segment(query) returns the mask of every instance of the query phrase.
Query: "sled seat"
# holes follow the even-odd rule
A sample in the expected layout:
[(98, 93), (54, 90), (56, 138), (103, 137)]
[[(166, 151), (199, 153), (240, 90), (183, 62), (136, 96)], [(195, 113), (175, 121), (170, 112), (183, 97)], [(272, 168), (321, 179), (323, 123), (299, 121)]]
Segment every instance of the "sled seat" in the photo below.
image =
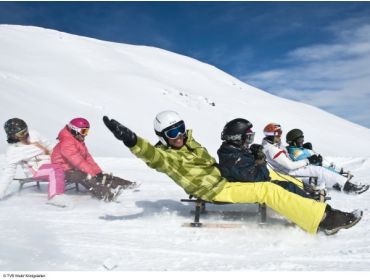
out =
[[(203, 200), (190, 195), (188, 199), (182, 199), (179, 201), (183, 202), (194, 203), (194, 221), (189, 225), (192, 227), (202, 227), (203, 224), (200, 222), (200, 218), (201, 214), (206, 214), (207, 212), (206, 208), (206, 204), (221, 205), (232, 204), (234, 203), (220, 202), (212, 202)], [(255, 203), (258, 204), (258, 212), (260, 215), (260, 224), (266, 224), (266, 207), (265, 203), (261, 204)], [(246, 204), (250, 204), (248, 203), (243, 203)], [(240, 204), (242, 203), (237, 203)]]
[[(19, 185), (18, 193), (19, 192), (21, 192), (23, 188), (27, 186), (27, 188), (36, 187), (39, 191), (41, 187), (40, 183), (48, 183), (48, 180), (46, 179), (37, 179), (30, 177), (28, 178), (15, 178), (12, 180), (17, 181), (18, 181)], [(78, 193), (79, 189), (79, 184), (77, 183), (71, 182), (67, 182), (66, 180), (65, 185), (65, 191), (73, 190), (74, 188)]]

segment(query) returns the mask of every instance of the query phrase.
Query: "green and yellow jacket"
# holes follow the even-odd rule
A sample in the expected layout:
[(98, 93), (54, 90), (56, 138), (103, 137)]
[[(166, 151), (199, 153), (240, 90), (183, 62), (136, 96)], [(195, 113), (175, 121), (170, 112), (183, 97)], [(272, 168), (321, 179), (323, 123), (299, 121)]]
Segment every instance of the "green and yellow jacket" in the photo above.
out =
[(187, 140), (185, 145), (179, 149), (174, 149), (158, 143), (155, 147), (143, 138), (137, 137), (137, 144), (130, 149), (132, 153), (141, 159), (150, 167), (158, 171), (166, 174), (185, 190), (185, 192), (208, 201), (211, 201), (222, 189), (227, 182), (221, 175), (214, 158), (210, 155), (206, 149), (193, 139), (192, 134), (192, 130), (187, 130)]

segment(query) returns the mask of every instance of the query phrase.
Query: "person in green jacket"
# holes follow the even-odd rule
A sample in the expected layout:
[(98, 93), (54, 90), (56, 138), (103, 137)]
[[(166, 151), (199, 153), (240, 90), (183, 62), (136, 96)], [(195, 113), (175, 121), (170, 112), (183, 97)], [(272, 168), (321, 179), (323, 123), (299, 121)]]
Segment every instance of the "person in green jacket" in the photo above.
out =
[(149, 167), (166, 174), (189, 194), (207, 201), (214, 202), (241, 203), (263, 203), (299, 226), (304, 230), (314, 235), (320, 228), (328, 235), (336, 233), (341, 229), (352, 227), (362, 218), (362, 211), (356, 211), (348, 213), (333, 209), (325, 203), (319, 202), (296, 195), (271, 182), (229, 182), (222, 177), (216, 161), (193, 137), (192, 130), (186, 130), (185, 123), (181, 117), (175, 111), (162, 111), (154, 118), (154, 129), (160, 141), (154, 146), (117, 121), (104, 116), (103, 121), (116, 138), (124, 143), (134, 155), (143, 160)]

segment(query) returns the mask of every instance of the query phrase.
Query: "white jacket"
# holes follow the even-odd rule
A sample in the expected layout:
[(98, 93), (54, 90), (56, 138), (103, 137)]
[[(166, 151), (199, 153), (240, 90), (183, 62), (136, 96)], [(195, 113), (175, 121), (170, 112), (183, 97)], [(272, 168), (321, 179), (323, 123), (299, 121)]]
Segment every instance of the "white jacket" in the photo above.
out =
[(309, 163), (308, 159), (301, 160), (297, 161), (292, 161), (289, 157), (288, 153), (285, 149), (280, 147), (279, 144), (272, 144), (265, 140), (264, 139), (262, 143), (264, 154), (265, 152), (267, 162), (277, 171), (283, 173), (288, 174), (292, 171), (306, 166), (310, 164)]
[[(6, 165), (0, 176), (0, 199), (4, 196), (7, 189), (11, 183), (14, 178), (18, 166), (21, 166), (24, 172), (27, 177), (32, 177), (32, 173), (31, 170), (36, 171), (40, 168), (42, 164), (50, 163), (50, 156), (45, 154), (43, 150), (36, 146), (32, 144), (27, 145), (19, 142), (13, 144), (9, 144), (6, 153)], [(51, 152), (53, 147), (53, 143), (47, 139), (41, 136), (38, 132), (31, 130), (29, 133), (29, 138), (31, 143), (37, 142), (46, 148)]]

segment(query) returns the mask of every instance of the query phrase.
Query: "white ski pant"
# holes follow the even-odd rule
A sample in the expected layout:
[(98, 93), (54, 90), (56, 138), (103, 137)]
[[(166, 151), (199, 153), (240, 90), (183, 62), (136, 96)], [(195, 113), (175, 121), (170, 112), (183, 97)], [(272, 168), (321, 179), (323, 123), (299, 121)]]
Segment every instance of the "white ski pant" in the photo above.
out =
[[(342, 189), (347, 180), (347, 178), (342, 176), (339, 174), (335, 172), (329, 170), (321, 166), (309, 165), (304, 167), (303, 167), (289, 172), (289, 175), (294, 176), (302, 176), (317, 177), (318, 181), (318, 185), (321, 186), (323, 185), (329, 188), (333, 187), (336, 183), (338, 183)], [(308, 183), (309, 179), (310, 178), (299, 178), (306, 183)]]

